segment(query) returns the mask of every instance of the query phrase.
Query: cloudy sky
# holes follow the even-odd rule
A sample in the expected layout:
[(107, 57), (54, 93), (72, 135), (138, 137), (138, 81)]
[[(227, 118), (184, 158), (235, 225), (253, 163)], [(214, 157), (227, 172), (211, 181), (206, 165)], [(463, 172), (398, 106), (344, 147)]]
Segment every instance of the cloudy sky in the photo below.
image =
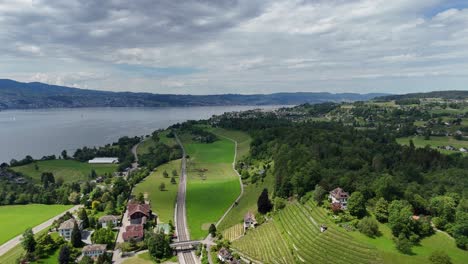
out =
[(282, 0), (278, 1), (224, 0), (177, 1), (172, 0), (0, 0), (0, 78), (9, 78), (24, 81), (35, 81), (100, 90), (203, 94), (226, 93), (267, 93), (283, 91), (379, 92), (399, 93), (436, 90), (461, 89), (468, 90), (468, 0)]

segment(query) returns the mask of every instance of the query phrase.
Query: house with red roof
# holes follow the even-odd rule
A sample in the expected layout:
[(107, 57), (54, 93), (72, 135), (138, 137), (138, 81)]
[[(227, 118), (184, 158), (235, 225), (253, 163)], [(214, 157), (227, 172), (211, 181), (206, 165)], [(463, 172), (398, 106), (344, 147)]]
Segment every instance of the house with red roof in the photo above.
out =
[(346, 209), (347, 207), (347, 202), (349, 198), (349, 194), (339, 187), (338, 187), (329, 192), (329, 199), (331, 200), (332, 206), (338, 207), (338, 206), (342, 209)]

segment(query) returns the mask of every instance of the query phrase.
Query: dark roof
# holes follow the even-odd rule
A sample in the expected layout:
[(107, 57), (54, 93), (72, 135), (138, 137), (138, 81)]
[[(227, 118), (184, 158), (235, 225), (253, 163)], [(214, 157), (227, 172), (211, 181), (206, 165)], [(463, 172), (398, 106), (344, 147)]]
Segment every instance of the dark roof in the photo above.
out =
[(225, 259), (228, 259), (232, 257), (230, 252), (225, 248), (224, 247), (220, 249), (218, 253), (218, 255)]
[(126, 241), (132, 238), (134, 239), (139, 238), (143, 238), (144, 234), (144, 230), (142, 225), (130, 225), (126, 227), (126, 231), (123, 234), (123, 239)]
[(131, 203), (127, 205), (128, 213), (129, 216), (131, 216), (136, 213), (139, 212), (147, 216), (148, 218), (150, 215), (151, 209), (149, 204), (137, 204)]
[(330, 192), (330, 196), (331, 195), (337, 199), (344, 198), (348, 198), (349, 196), (350, 195), (341, 188), (339, 187), (337, 188), (336, 188)]
[(254, 214), (249, 211), (244, 217), (244, 222), (248, 221), (252, 221), (256, 222), (256, 219)]

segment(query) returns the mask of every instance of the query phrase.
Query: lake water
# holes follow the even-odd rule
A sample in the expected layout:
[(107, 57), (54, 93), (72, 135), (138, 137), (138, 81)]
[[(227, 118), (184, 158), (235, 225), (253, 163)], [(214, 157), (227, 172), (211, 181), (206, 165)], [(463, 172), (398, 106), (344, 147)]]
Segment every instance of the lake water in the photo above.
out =
[(140, 136), (149, 134), (157, 129), (166, 128), (173, 124), (190, 120), (206, 119), (214, 115), (226, 112), (247, 110), (256, 108), (269, 109), (279, 108), (276, 106), (222, 106), (220, 107), (178, 107), (156, 108), (85, 108), (63, 109), (18, 110), (4, 111), (0, 112), (0, 162), (9, 162), (12, 158), (21, 159), (28, 155), (39, 158), (45, 155), (58, 154), (65, 148), (70, 156), (78, 148), (85, 146), (99, 146), (111, 143), (123, 136)]

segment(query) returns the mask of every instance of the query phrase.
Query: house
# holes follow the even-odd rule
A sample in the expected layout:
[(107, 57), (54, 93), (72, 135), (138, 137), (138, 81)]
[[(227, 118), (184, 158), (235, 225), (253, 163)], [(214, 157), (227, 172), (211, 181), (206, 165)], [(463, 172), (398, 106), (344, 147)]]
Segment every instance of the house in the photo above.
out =
[(468, 149), (462, 147), (462, 148), (459, 149), (460, 152), (465, 152), (463, 153), (468, 152)]
[(139, 224), (141, 225), (132, 225), (126, 226), (125, 231), (123, 234), (123, 240), (126, 242), (131, 241), (129, 240), (138, 241), (142, 241), (144, 237), (144, 230), (143, 225)]
[(244, 217), (244, 232), (247, 229), (253, 227), (254, 229), (257, 224), (257, 222), (254, 214), (249, 211)]
[(444, 146), (444, 149), (447, 150), (453, 151), (457, 149), (456, 148), (450, 145)]
[(83, 247), (82, 252), (83, 256), (87, 256), (92, 258), (94, 259), (105, 253), (106, 253), (106, 249), (107, 245), (105, 244), (90, 244), (92, 245), (87, 245)]
[(233, 258), (230, 252), (226, 248), (222, 247), (218, 252), (218, 254), (217, 255), (219, 260), (223, 262), (228, 262), (232, 260)]
[(102, 227), (105, 228), (110, 224), (112, 223), (112, 226), (118, 226), (119, 222), (119, 218), (118, 216), (110, 215), (107, 215), (100, 217), (99, 220), (98, 220)]
[(320, 230), (322, 233), (326, 231), (328, 228), (325, 224), (323, 224), (320, 226)]
[(95, 158), (91, 160), (88, 161), (89, 164), (115, 164), (119, 163), (118, 158), (114, 157), (101, 157), (99, 158)]
[(80, 221), (78, 221), (73, 218), (70, 219), (65, 221), (61, 223), (58, 229), (59, 235), (65, 239), (65, 240), (70, 241), (72, 232), (75, 224), (76, 223), (81, 231), (82, 227), (82, 222)]
[(338, 187), (329, 192), (329, 199), (330, 199), (332, 204), (339, 205), (342, 209), (346, 209), (347, 207), (347, 202), (349, 198), (349, 194), (339, 187)]
[(148, 204), (129, 203), (127, 206), (128, 213), (128, 217), (131, 224), (135, 225), (136, 224), (142, 224), (144, 225), (148, 219), (151, 219), (152, 213), (150, 205)]

